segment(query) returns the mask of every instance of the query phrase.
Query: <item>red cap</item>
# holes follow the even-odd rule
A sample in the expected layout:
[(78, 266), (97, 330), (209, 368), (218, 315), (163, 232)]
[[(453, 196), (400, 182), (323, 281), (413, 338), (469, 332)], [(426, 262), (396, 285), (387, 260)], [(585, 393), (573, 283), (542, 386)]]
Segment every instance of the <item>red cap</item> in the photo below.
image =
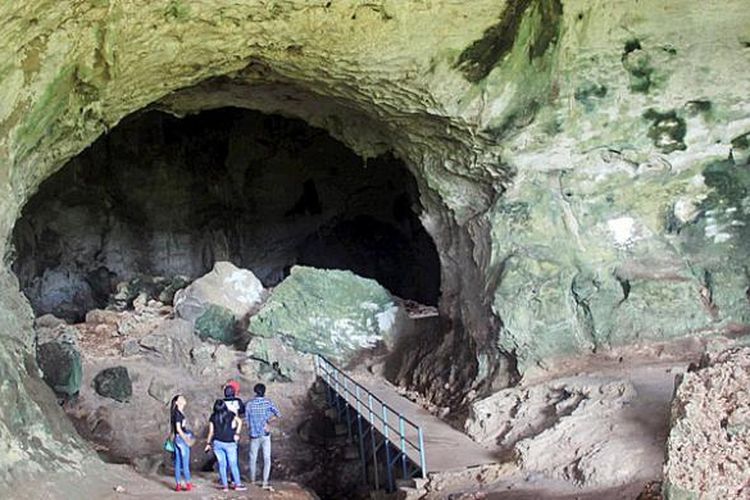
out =
[(232, 379), (226, 382), (225, 386), (230, 387), (234, 390), (235, 395), (238, 395), (240, 391), (240, 385), (238, 381)]

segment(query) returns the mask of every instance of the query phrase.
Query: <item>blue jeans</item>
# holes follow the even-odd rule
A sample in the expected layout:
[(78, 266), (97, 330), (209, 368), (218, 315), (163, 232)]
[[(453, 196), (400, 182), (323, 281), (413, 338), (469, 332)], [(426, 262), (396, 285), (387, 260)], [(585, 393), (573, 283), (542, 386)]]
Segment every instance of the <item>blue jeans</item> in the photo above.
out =
[(234, 483), (236, 485), (240, 485), (240, 475), (238, 463), (238, 451), (236, 442), (230, 443), (214, 440), (212, 444), (213, 451), (218, 461), (219, 472), (222, 485), (228, 487), (227, 470), (227, 465), (229, 465)]
[(174, 440), (175, 449), (174, 456), (174, 472), (176, 485), (177, 483), (178, 485), (182, 476), (187, 483), (191, 482), (190, 465), (190, 446), (183, 440), (181, 436), (177, 435)]

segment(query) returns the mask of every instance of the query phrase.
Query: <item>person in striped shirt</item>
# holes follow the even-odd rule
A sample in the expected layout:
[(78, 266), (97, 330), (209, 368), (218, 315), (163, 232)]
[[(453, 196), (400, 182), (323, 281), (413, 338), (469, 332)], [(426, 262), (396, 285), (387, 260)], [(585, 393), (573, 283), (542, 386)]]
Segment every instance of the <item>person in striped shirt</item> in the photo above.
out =
[(255, 483), (258, 450), (262, 448), (264, 460), (262, 489), (273, 490), (268, 483), (270, 475), (271, 459), (271, 445), (270, 424), (275, 420), (280, 417), (280, 413), (272, 401), (265, 397), (266, 388), (264, 384), (259, 383), (254, 386), (255, 397), (245, 403), (245, 417), (247, 422), (250, 441), (249, 463), (251, 483)]

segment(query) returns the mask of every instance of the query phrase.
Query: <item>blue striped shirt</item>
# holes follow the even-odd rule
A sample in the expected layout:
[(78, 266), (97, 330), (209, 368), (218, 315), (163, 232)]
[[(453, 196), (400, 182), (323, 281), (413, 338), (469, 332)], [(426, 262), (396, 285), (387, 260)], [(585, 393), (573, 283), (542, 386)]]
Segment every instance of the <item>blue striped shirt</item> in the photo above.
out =
[(280, 417), (280, 413), (272, 401), (263, 397), (256, 397), (246, 403), (245, 408), (245, 415), (248, 426), (249, 434), (250, 438), (257, 438), (267, 435), (265, 427), (269, 419), (273, 416)]

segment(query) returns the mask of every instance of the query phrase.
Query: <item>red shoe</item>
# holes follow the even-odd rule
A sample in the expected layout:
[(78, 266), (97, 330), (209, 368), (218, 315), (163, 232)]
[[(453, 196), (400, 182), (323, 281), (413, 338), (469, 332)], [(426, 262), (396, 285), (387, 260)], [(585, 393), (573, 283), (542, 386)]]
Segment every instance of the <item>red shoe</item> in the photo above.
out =
[(193, 487), (192, 483), (187, 482), (184, 488), (185, 491), (190, 491), (194, 488)]
[(182, 491), (182, 487), (178, 482), (175, 487), (175, 491), (178, 492)]

